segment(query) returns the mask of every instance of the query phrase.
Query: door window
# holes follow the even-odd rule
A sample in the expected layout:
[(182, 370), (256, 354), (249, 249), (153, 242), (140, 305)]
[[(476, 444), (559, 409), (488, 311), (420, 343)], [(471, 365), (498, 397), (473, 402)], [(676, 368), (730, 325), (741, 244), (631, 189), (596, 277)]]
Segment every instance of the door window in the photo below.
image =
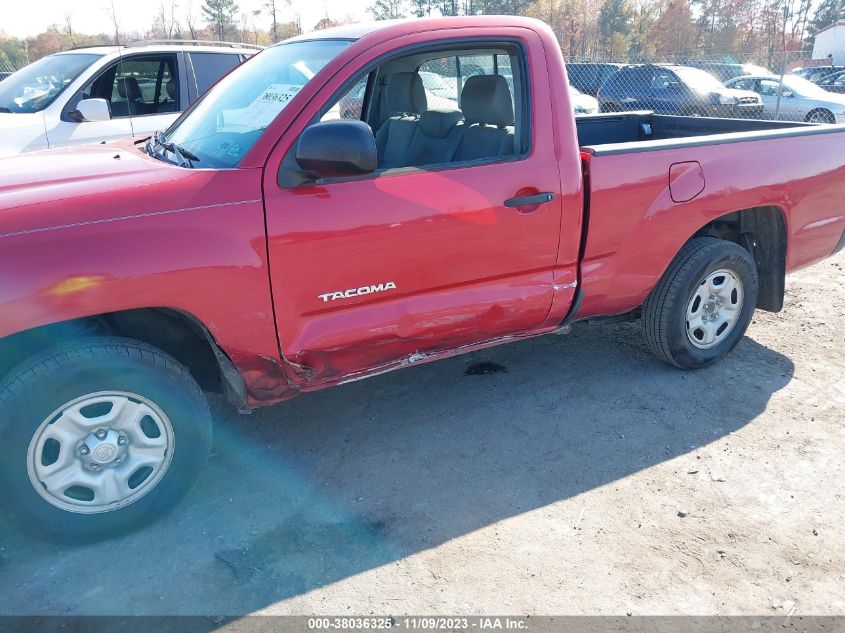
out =
[(752, 79), (739, 79), (734, 82), (731, 87), (744, 90), (758, 91), (756, 87), (756, 80)]
[[(379, 171), (411, 167), (434, 167), (474, 161), (510, 160), (523, 152), (525, 126), (523, 122), (527, 104), (520, 88), (519, 56), (516, 50), (489, 48), (483, 52), (437, 53), (417, 65), (417, 71), (408, 71), (410, 64), (402, 58), (394, 58), (360, 76), (353, 85), (323, 109), (319, 120), (357, 119), (366, 121), (375, 132)], [(371, 94), (367, 94), (368, 79), (374, 73), (378, 80), (372, 82)], [(424, 53), (414, 52), (413, 59), (418, 60)]]
[(179, 89), (175, 55), (147, 56), (123, 59), (109, 67), (83, 88), (80, 95), (80, 99), (103, 98), (110, 103), (113, 119), (179, 111)]
[(322, 116), (321, 121), (335, 120), (339, 119), (362, 120), (363, 116), (364, 99), (369, 73), (358, 79), (328, 111)]
[(654, 73), (652, 81), (652, 90), (657, 91), (678, 91), (682, 86), (677, 76), (669, 70), (659, 70)]
[(202, 94), (223, 76), (240, 63), (240, 59), (237, 54), (219, 53), (190, 53), (190, 56), (196, 79), (198, 94)]
[(114, 118), (127, 115), (138, 116), (159, 113), (164, 106), (175, 106), (178, 102), (178, 83), (175, 76), (175, 59), (171, 56), (165, 57), (149, 57), (123, 60), (119, 63), (110, 99)]
[(759, 94), (763, 96), (776, 97), (778, 93), (779, 83), (778, 81), (764, 79), (759, 81)]

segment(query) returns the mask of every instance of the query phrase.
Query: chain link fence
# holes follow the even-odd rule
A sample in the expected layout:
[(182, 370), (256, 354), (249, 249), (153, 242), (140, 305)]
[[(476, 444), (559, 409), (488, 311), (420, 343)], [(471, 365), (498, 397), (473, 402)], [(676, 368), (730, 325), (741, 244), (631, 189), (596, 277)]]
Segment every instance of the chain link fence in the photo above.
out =
[(1, 81), (13, 73), (21, 68), (27, 64), (17, 64), (13, 62), (6, 60), (0, 60), (0, 81)]
[(705, 56), (677, 53), (654, 57), (608, 56), (604, 58), (573, 58), (566, 60), (570, 84), (577, 91), (595, 99), (594, 109), (601, 112), (652, 110), (658, 113), (675, 115), (798, 121), (818, 123), (845, 123), (845, 76), (839, 86), (829, 63), (811, 59), (807, 52), (768, 52), (753, 54), (713, 54)]

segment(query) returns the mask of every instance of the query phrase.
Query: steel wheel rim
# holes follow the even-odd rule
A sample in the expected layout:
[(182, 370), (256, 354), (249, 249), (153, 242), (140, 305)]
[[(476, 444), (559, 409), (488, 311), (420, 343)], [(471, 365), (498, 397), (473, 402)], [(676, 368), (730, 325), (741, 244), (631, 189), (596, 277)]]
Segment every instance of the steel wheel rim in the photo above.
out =
[(66, 403), (55, 410), (41, 423), (31, 439), (27, 455), (27, 469), (31, 483), (38, 494), (50, 504), (63, 510), (83, 514), (110, 512), (132, 504), (155, 488), (171, 466), (175, 445), (171, 421), (155, 403), (134, 393), (118, 391), (87, 394)]
[(692, 345), (700, 349), (709, 349), (721, 343), (732, 331), (739, 320), (742, 311), (744, 299), (744, 290), (741, 278), (733, 271), (726, 269), (720, 269), (707, 274), (693, 292), (687, 307), (685, 321), (687, 336)]

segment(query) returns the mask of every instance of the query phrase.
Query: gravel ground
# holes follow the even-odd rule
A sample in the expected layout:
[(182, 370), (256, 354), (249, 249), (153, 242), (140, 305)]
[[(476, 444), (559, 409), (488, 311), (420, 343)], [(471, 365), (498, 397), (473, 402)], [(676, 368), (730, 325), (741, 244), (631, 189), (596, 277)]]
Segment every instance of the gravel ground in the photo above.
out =
[[(845, 323), (845, 254), (789, 277), (785, 310), (777, 315), (758, 312), (747, 336), (729, 358), (707, 370), (685, 373), (662, 364), (648, 355), (639, 324), (579, 325), (567, 336), (549, 336), (401, 371), (311, 395), (245, 417), (214, 400), (217, 422), (214, 457), (195, 491), (172, 515), (138, 534), (96, 545), (67, 548), (39, 543), (0, 528), (0, 614), (390, 614), (419, 613), (654, 614), (845, 614), (845, 356), (841, 339)], [(504, 372), (465, 376), (468, 366), (483, 361), (500, 364)]]

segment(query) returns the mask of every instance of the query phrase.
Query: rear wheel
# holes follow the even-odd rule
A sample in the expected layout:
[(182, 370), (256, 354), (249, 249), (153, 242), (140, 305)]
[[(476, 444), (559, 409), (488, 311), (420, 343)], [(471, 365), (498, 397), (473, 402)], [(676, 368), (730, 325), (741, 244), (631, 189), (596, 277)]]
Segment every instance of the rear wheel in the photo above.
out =
[(682, 368), (696, 368), (708, 365), (731, 351), (743, 336), (751, 320), (757, 300), (758, 280), (755, 263), (750, 253), (744, 248), (734, 243), (711, 237), (691, 239), (677, 255), (643, 306), (643, 319), (648, 345), (655, 355), (669, 363)]
[(211, 444), (211, 422), (204, 396), (186, 369), (161, 350), (132, 340), (106, 337), (84, 339), (47, 350), (16, 367), (0, 384), (0, 428), (5, 438), (6, 457), (0, 463), (0, 474), (7, 485), (3, 487), (4, 514), (28, 533), (64, 541), (85, 541), (101, 539), (137, 529), (171, 509), (190, 489), (208, 457)]
[(805, 119), (806, 122), (815, 123), (821, 123), (834, 124), (836, 121), (832, 112), (822, 109), (818, 109), (810, 112)]

